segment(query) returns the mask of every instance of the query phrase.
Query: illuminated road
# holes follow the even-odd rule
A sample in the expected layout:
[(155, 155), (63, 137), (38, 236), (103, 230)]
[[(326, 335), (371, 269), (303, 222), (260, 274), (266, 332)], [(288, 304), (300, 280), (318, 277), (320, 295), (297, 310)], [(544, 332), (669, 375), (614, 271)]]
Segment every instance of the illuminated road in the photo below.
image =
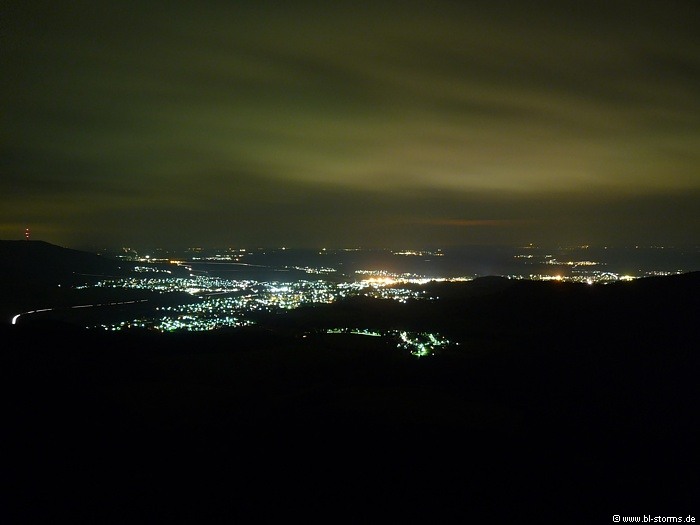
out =
[(137, 300), (117, 302), (103, 303), (79, 305), (65, 307), (49, 308), (33, 310), (25, 312), (19, 313), (12, 317), (11, 324), (16, 325), (20, 317), (32, 314), (49, 311), (67, 309), (87, 308), (131, 304), (148, 302), (148, 299), (144, 299), (142, 300)]

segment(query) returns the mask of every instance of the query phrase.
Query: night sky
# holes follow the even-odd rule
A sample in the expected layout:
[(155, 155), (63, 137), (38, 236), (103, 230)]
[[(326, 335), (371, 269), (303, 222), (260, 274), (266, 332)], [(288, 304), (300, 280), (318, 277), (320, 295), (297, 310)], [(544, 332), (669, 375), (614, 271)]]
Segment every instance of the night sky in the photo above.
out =
[(445, 2), (379, 1), (281, 2), (27, 1), (3, 3), (0, 25), (2, 102), (0, 154), (0, 239), (20, 239), (28, 225), (33, 237), (69, 247), (285, 246), (418, 248), (478, 244), (697, 244), (700, 227), (700, 6), (697, 1)]

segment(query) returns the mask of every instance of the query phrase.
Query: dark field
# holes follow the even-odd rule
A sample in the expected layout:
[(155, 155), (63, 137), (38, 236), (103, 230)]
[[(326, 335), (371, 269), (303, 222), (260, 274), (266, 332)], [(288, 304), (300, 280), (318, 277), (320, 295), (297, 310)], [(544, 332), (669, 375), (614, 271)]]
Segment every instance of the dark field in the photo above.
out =
[[(270, 520), (456, 522), (505, 523), (514, 521), (585, 523), (610, 522), (612, 515), (697, 516), (699, 462), (695, 455), (700, 429), (697, 404), (700, 397), (698, 339), (698, 273), (598, 287), (522, 282), (480, 296), (461, 296), (458, 287), (438, 302), (418, 303), (400, 315), (382, 300), (298, 310), (262, 328), (179, 335), (88, 332), (66, 326), (3, 326), (2, 331), (5, 515), (7, 523), (49, 522), (65, 518), (72, 522), (111, 523), (185, 521), (191, 523), (266, 522)], [(356, 325), (373, 318), (395, 326), (433, 325), (462, 336), (463, 345), (420, 360), (367, 337), (348, 335), (299, 336), (312, 326), (322, 326), (335, 316)]]

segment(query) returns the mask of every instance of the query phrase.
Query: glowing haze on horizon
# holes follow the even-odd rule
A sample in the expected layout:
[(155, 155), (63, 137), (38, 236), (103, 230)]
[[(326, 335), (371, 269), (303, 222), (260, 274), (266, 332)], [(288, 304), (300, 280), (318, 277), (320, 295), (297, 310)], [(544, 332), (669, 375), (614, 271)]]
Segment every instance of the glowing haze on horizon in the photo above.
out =
[(92, 245), (366, 247), (391, 248), (536, 242), (574, 244), (617, 243), (679, 244), (696, 242), (700, 228), (700, 14), (695, 1), (487, 2), (279, 2), (20, 2), (12, 0), (3, 6), (2, 159), (0, 166), (0, 239), (20, 239), (29, 225), (33, 238), (73, 247)]

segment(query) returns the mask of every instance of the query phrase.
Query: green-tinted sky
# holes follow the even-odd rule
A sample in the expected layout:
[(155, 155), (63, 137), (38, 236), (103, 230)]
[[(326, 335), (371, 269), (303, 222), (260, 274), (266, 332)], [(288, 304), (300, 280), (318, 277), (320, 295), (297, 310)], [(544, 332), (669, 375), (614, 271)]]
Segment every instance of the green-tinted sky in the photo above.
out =
[(696, 243), (700, 229), (700, 7), (696, 0), (535, 2), (289, 1), (202, 2), (110, 1), (5, 1), (0, 25), (2, 102), (0, 146), (0, 239), (20, 238), (28, 225), (34, 237), (67, 246), (354, 246), (413, 247), (484, 243)]

